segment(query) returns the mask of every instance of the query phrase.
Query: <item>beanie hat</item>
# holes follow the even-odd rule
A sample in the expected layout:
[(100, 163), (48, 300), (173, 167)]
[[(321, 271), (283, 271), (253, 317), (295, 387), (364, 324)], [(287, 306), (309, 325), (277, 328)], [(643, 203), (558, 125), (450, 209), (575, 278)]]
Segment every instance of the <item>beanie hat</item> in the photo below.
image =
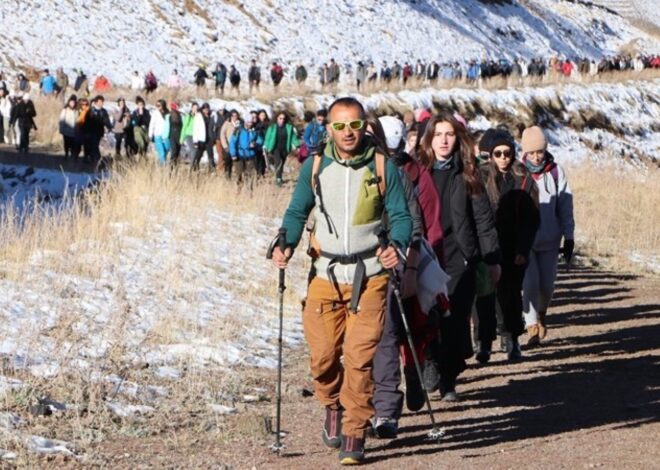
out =
[(419, 108), (414, 111), (414, 117), (416, 122), (423, 122), (431, 118), (432, 114), (427, 109), (423, 108)]
[(379, 121), (383, 129), (385, 135), (387, 148), (393, 150), (398, 149), (405, 134), (405, 124), (400, 120), (393, 116), (384, 116), (379, 118)]
[(493, 137), (498, 131), (494, 128), (490, 128), (485, 131), (480, 140), (478, 146), (479, 151), (488, 152), (489, 154), (492, 148), (491, 141)]
[(522, 136), (522, 140), (521, 144), (523, 153), (527, 153), (539, 150), (546, 150), (547, 146), (547, 141), (543, 131), (540, 127), (536, 126), (532, 126), (524, 130)]
[(504, 145), (508, 146), (515, 154), (515, 142), (511, 134), (507, 130), (503, 129), (495, 129), (489, 139), (487, 151), (491, 154), (496, 147)]
[(176, 111), (179, 109), (178, 104), (175, 102), (170, 102), (170, 109)]

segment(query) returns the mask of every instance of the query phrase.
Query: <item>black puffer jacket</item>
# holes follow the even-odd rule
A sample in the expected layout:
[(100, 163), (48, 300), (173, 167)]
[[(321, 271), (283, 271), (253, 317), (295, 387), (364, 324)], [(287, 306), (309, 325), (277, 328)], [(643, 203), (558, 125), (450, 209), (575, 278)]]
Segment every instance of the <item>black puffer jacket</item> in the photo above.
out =
[[(528, 259), (540, 222), (540, 216), (538, 206), (538, 195), (533, 178), (523, 168), (518, 170), (518, 174), (511, 170), (504, 174), (498, 171), (494, 173), (495, 183), (498, 194), (488, 193), (495, 220), (502, 255), (505, 262), (512, 262), (516, 255), (521, 255)], [(493, 173), (489, 172), (488, 165), (484, 165), (480, 170), (482, 174), (483, 181), (488, 181)], [(515, 163), (519, 167), (523, 166)]]
[[(468, 192), (463, 174), (463, 164), (458, 158), (451, 170), (432, 170), (432, 176), (438, 192), (443, 202), (442, 213), (447, 214), (450, 220), (450, 227), (443, 223), (445, 255), (447, 265), (459, 265), (461, 260), (464, 264), (472, 264), (480, 258), (489, 266), (501, 263), (501, 257), (493, 213), (486, 193), (484, 188), (480, 194), (471, 196)], [(443, 188), (440, 181), (449, 181), (449, 188)], [(463, 260), (448, 258), (462, 256)], [(450, 173), (448, 175), (441, 175), (442, 171)], [(442, 216), (445, 221), (447, 216)], [(449, 204), (443, 204), (448, 200)]]

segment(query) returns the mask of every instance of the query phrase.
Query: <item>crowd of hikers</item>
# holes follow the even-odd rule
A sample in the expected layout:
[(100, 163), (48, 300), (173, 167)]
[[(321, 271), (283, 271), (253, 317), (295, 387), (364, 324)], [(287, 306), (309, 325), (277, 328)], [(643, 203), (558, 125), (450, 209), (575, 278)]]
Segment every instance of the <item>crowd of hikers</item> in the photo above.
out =
[[(301, 64), (283, 64), (276, 61), (263, 69), (254, 58), (248, 66), (232, 65), (228, 67), (221, 61), (210, 67), (201, 63), (190, 77), (183, 77), (175, 68), (167, 78), (157, 77), (152, 69), (143, 74), (135, 69), (130, 75), (129, 83), (121, 83), (135, 92), (149, 95), (161, 87), (176, 90), (192, 85), (205, 90), (210, 88), (223, 97), (227, 91), (238, 96), (246, 77), (249, 95), (260, 90), (263, 82), (268, 79), (275, 91), (285, 79), (298, 85), (320, 85), (321, 89), (334, 88), (343, 80), (347, 83), (355, 85), (358, 91), (375, 84), (386, 86), (395, 83), (406, 85), (413, 82), (421, 84), (443, 81), (463, 81), (469, 84), (478, 84), (493, 78), (549, 78), (563, 77), (571, 79), (617, 71), (637, 71), (660, 68), (660, 55), (637, 55), (604, 56), (601, 60), (554, 56), (547, 58), (538, 57), (527, 60), (520, 57), (514, 60), (489, 58), (460, 61), (398, 61), (377, 63), (370, 60), (359, 61), (355, 64), (347, 63), (341, 65), (333, 58), (317, 67)], [(60, 66), (53, 74), (48, 68), (41, 71), (38, 81), (38, 93), (47, 96), (64, 97), (71, 93), (87, 98), (95, 94), (107, 93), (114, 86), (102, 72), (90, 79), (82, 69), (73, 69), (73, 81)], [(18, 73), (11, 82), (0, 71), (0, 87), (8, 90), (11, 95), (34, 92), (35, 85), (22, 73)]]
[[(429, 393), (438, 392), (444, 402), (460, 400), (459, 379), (471, 357), (484, 367), (490, 360), (498, 333), (507, 340), (500, 345), (510, 362), (523, 359), (523, 349), (540, 347), (547, 334), (546, 316), (553, 293), (560, 254), (569, 264), (574, 252), (574, 225), (572, 196), (565, 171), (549, 152), (545, 131), (537, 125), (524, 129), (518, 142), (505, 127), (474, 131), (460, 115), (447, 110), (434, 115), (424, 108), (402, 116), (370, 117), (356, 98), (340, 98), (308, 125), (309, 133), (320, 132), (324, 119), (326, 136), (303, 163), (278, 236), (271, 246), (270, 255), (277, 269), (285, 270), (306, 229), (310, 234), (306, 252), (312, 259), (303, 311), (303, 328), (310, 352), (310, 364), (316, 395), (326, 413), (319, 431), (324, 445), (338, 449), (341, 464), (363, 463), (366, 437), (396, 438), (404, 404), (413, 412), (423, 408)], [(402, 362), (405, 393), (400, 390)], [(411, 343), (406, 343), (406, 331), (411, 331)], [(278, 139), (287, 133), (277, 130)]]

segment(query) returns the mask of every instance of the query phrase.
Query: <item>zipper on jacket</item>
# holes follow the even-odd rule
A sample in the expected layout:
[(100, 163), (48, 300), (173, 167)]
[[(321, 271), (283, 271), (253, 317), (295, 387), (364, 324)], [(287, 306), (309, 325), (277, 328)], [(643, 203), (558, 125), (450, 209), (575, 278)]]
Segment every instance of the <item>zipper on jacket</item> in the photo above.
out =
[[(345, 182), (345, 193), (344, 224), (344, 254), (346, 255), (350, 254), (349, 250), (350, 246), (348, 237), (349, 233), (349, 207), (350, 185), (350, 167), (347, 165), (345, 168), (346, 173)], [(344, 274), (346, 283), (349, 283), (348, 274), (348, 265), (344, 267), (345, 271)]]

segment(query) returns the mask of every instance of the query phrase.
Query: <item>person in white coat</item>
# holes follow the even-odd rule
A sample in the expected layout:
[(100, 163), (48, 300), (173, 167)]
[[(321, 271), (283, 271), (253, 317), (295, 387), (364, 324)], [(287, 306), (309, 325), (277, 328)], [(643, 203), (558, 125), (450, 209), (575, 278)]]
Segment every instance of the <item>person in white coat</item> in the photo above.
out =
[(158, 158), (158, 162), (163, 165), (167, 162), (167, 155), (170, 149), (170, 142), (169, 138), (170, 134), (170, 117), (166, 102), (163, 99), (159, 99), (156, 105), (156, 111), (151, 114), (151, 118), (149, 123), (148, 134), (150, 140), (154, 142), (154, 144)]
[(78, 157), (80, 150), (80, 146), (77, 139), (76, 130), (76, 125), (79, 115), (77, 98), (75, 95), (71, 95), (68, 100), (66, 105), (61, 111), (59, 119), (59, 131), (63, 138), (64, 155), (65, 159), (70, 156), (75, 159)]
[[(538, 347), (547, 334), (546, 319), (547, 310), (553, 294), (558, 265), (558, 258), (560, 251), (568, 264), (573, 256), (575, 224), (573, 210), (573, 198), (564, 169), (555, 162), (553, 157), (547, 150), (547, 141), (542, 129), (537, 126), (533, 126), (524, 130), (522, 137), (523, 162), (532, 175), (538, 188), (540, 217), (541, 221), (529, 258), (529, 262), (523, 282), (523, 310), (528, 336), (528, 347)], [(563, 246), (560, 250), (562, 238)]]
[(0, 87), (0, 143), (11, 143), (10, 141), (13, 135), (11, 131), (11, 127), (9, 123), (13, 104), (9, 96), (7, 88)]
[(131, 89), (137, 91), (141, 91), (144, 87), (144, 82), (145, 84), (144, 78), (138, 71), (134, 71), (132, 76), (131, 77)]

